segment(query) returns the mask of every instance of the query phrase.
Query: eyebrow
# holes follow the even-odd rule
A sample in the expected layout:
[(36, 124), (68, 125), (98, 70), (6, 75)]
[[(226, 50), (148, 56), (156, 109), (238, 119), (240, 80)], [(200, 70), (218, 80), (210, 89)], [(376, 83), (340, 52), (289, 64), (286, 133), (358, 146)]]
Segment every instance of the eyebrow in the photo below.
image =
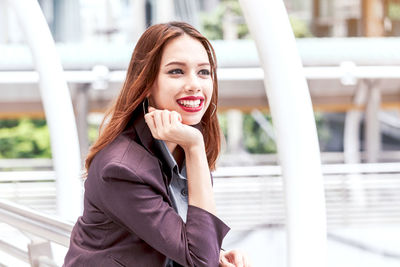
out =
[[(172, 61), (170, 62), (164, 66), (166, 67), (172, 65), (178, 65), (185, 66), (186, 64), (186, 63), (178, 61)], [(197, 64), (197, 66), (210, 66), (210, 63), (206, 62), (202, 63)]]

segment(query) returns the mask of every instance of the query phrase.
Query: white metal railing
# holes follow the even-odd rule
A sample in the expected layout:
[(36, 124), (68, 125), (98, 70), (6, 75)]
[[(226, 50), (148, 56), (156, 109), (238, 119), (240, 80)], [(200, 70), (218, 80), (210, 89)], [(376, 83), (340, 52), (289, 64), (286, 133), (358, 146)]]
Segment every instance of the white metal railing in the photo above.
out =
[[(323, 174), (347, 174), (392, 173), (400, 173), (400, 164), (395, 162), (391, 163), (371, 163), (349, 164), (326, 164), (322, 165)], [(267, 176), (278, 176), (282, 175), (280, 166), (276, 165), (264, 165), (260, 166), (231, 166), (219, 167), (213, 174), (213, 178), (231, 178), (236, 177)], [(54, 181), (55, 177), (55, 172), (50, 170), (51, 171), (6, 171), (0, 172), (0, 182), (36, 181)]]
[(52, 159), (48, 158), (18, 158), (14, 159), (0, 159), (0, 170), (4, 169), (8, 170), (19, 169), (53, 169), (53, 163)]
[[(327, 206), (328, 226), (333, 227), (341, 225), (375, 222), (400, 221), (400, 165), (396, 163), (379, 163), (377, 164), (334, 164), (322, 165)], [(218, 208), (225, 219), (237, 230), (250, 229), (259, 225), (284, 225), (284, 210), (281, 172), (281, 168), (275, 165), (269, 166), (220, 167), (214, 174), (214, 190)], [(54, 179), (55, 175), (54, 171), (20, 171), (18, 172), (0, 172), (0, 196), (7, 199), (51, 213), (55, 213), (55, 197), (56, 193)], [(247, 219), (242, 218), (241, 214), (248, 214)]]
[[(329, 228), (346, 225), (381, 224), (387, 224), (400, 223), (400, 165), (396, 163), (381, 163), (377, 164), (331, 164), (322, 166), (326, 196), (327, 218)], [(281, 170), (279, 166), (245, 166), (243, 167), (221, 167), (213, 173), (215, 197), (219, 216), (235, 230), (247, 230), (259, 227), (272, 226), (283, 227), (285, 220), (285, 211), (283, 197)], [(1, 198), (7, 198), (41, 209), (46, 202), (49, 212), (55, 212), (55, 173), (51, 171), (19, 171), (17, 172), (0, 172), (0, 194)], [(51, 242), (55, 242), (67, 247), (69, 243), (69, 237), (73, 224), (60, 219), (25, 207), (6, 200), (0, 200), (0, 221), (9, 224), (23, 232), (29, 233)], [(0, 242), (0, 250), (27, 263), (34, 257), (43, 262), (43, 266), (55, 266), (51, 258), (41, 255), (29, 255), (29, 251), (24, 251), (8, 243)], [(38, 198), (44, 202), (38, 204)]]
[[(53, 164), (52, 159), (44, 158), (34, 158), (32, 159), (0, 159), (0, 171), (17, 170), (33, 170), (37, 171), (42, 170), (53, 170)], [(248, 154), (240, 157), (240, 163), (251, 166), (262, 165), (276, 165), (278, 160), (276, 154)], [(323, 164), (327, 165), (336, 164), (340, 164), (344, 162), (344, 152), (321, 152), (321, 159)], [(380, 151), (378, 154), (378, 158), (379, 162), (400, 162), (400, 151)], [(237, 154), (224, 154), (219, 160), (219, 166), (224, 167), (238, 165)], [(366, 160), (366, 155), (365, 151), (360, 151), (360, 158), (364, 163)]]
[[(327, 175), (332, 174), (355, 174), (382, 173), (400, 173), (400, 163), (364, 163), (362, 164), (330, 164), (322, 165), (322, 170), (323, 174)], [(281, 167), (276, 165), (277, 166), (247, 166), (225, 167), (219, 168), (216, 172), (212, 173), (215, 178), (232, 177), (240, 177), (263, 176), (278, 176), (282, 175), (281, 171)]]
[[(400, 169), (398, 164), (392, 163), (388, 164), (355, 164), (350, 166), (342, 165), (323, 165), (324, 187), (326, 196), (327, 216), (328, 229), (344, 226), (356, 226), (368, 224), (387, 224), (400, 223)], [(285, 222), (285, 206), (283, 201), (284, 193), (282, 189), (283, 181), (280, 175), (281, 171), (279, 167), (256, 166), (255, 168), (245, 167), (232, 167), (222, 168), (214, 174), (214, 188), (218, 214), (231, 225), (233, 229), (246, 230), (266, 226), (283, 226)]]
[[(29, 257), (27, 252), (13, 245), (8, 243), (1, 240), (0, 241), (0, 251), (2, 251), (8, 254), (9, 255), (14, 257), (24, 262), (29, 262)], [(1, 265), (2, 263), (0, 259), (0, 261), (0, 266), (3, 266)]]
[(1, 221), (13, 226), (22, 231), (30, 233), (47, 240), (50, 240), (64, 246), (69, 246), (69, 241), (70, 233), (73, 227), (73, 222), (70, 223), (57, 217), (48, 215), (26, 207), (19, 205), (7, 200), (0, 199), (0, 221)]
[(45, 214), (21, 205), (16, 204), (7, 200), (0, 199), (0, 222), (10, 225), (22, 232), (34, 237), (28, 247), (27, 251), (21, 249), (8, 242), (0, 241), (0, 249), (9, 255), (22, 261), (31, 264), (31, 266), (47, 266), (52, 267), (57, 265), (52, 258), (50, 242), (54, 242), (68, 248), (70, 235), (73, 227), (73, 223), (57, 217)]

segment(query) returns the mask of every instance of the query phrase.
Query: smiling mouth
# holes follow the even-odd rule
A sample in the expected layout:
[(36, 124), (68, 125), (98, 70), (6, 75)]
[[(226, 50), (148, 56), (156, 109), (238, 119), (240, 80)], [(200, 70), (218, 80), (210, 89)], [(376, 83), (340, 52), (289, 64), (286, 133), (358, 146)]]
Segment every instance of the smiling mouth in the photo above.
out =
[(177, 101), (179, 105), (190, 108), (197, 108), (202, 104), (202, 100), (198, 99), (196, 100), (179, 100)]
[(205, 99), (202, 97), (185, 97), (177, 100), (177, 104), (181, 107), (181, 109), (187, 112), (198, 112), (202, 110), (203, 109), (204, 101)]

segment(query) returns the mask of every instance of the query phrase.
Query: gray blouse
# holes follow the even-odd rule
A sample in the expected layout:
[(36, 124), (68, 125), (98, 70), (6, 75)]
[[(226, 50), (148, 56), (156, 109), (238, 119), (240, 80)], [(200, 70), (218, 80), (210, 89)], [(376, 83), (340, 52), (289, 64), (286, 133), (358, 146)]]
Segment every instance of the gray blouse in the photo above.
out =
[[(185, 162), (183, 164), (182, 169), (180, 172), (179, 167), (164, 141), (160, 141), (160, 151), (164, 160), (167, 164), (168, 168), (172, 170), (172, 174), (171, 181), (169, 185), (169, 192), (172, 203), (175, 210), (186, 224), (187, 213), (188, 207), (188, 193)], [(165, 267), (178, 267), (182, 265), (180, 265), (169, 258)]]
[(180, 216), (185, 223), (186, 221), (188, 205), (188, 197), (187, 178), (185, 162), (183, 163), (182, 170), (179, 170), (179, 167), (170, 151), (169, 150), (166, 145), (165, 142), (161, 141), (161, 151), (162, 155), (169, 166), (168, 167), (172, 170), (172, 174), (171, 181), (169, 185), (170, 196), (174, 206), (174, 208)]

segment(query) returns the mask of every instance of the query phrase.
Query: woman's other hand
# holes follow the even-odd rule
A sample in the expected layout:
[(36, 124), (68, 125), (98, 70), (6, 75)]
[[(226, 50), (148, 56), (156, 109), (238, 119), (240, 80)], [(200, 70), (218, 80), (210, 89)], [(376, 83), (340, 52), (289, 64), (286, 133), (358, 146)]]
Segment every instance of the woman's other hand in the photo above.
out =
[(221, 267), (251, 267), (251, 264), (249, 258), (245, 254), (238, 250), (224, 251), (221, 250), (220, 254), (219, 265)]
[(202, 135), (199, 130), (195, 128), (181, 123), (182, 119), (180, 114), (176, 111), (162, 110), (158, 110), (152, 107), (149, 107), (149, 112), (145, 115), (145, 119), (148, 126), (154, 138), (165, 141), (175, 143), (179, 145), (183, 148), (188, 148), (194, 145), (201, 143), (202, 139)]

